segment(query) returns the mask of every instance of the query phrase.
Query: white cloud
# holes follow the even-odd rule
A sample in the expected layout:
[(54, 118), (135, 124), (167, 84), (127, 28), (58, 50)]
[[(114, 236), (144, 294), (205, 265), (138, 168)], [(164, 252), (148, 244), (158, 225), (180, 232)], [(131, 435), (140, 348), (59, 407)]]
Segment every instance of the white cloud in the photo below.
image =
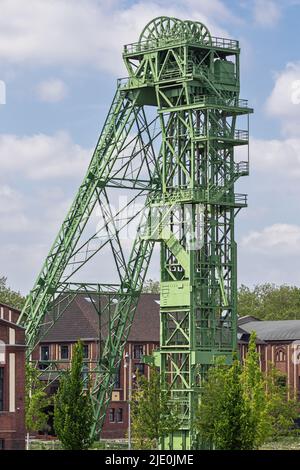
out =
[(281, 16), (281, 11), (279, 3), (272, 0), (255, 0), (254, 5), (254, 15), (256, 23), (262, 26), (267, 27), (274, 26), (279, 20)]
[(0, 105), (2, 105), (6, 104), (6, 85), (4, 81), (0, 80)]
[(8, 284), (16, 290), (20, 290), (26, 296), (32, 287), (35, 280), (34, 278), (38, 273), (47, 254), (48, 246), (35, 241), (34, 243), (20, 243), (10, 242), (0, 245), (1, 275), (4, 275), (8, 277)]
[(34, 180), (46, 180), (52, 178), (75, 178), (73, 176), (84, 175), (90, 160), (91, 152), (74, 143), (68, 134), (64, 132), (60, 132), (52, 136), (41, 134), (30, 136), (19, 137), (15, 135), (0, 135), (0, 173), (11, 174), (15, 175), (20, 174), (24, 177)]
[[(20, 194), (12, 188), (6, 184), (2, 185), (0, 185), (0, 209), (1, 219), (3, 216), (3, 214), (11, 213), (13, 211), (19, 210), (22, 206), (22, 198)], [(1, 225), (3, 225), (2, 222)]]
[(66, 85), (62, 80), (56, 79), (51, 79), (44, 81), (40, 82), (37, 87), (37, 94), (40, 100), (46, 102), (52, 103), (59, 102), (65, 99), (68, 94), (68, 89)]
[(288, 63), (283, 71), (277, 74), (273, 89), (267, 101), (266, 106), (267, 113), (271, 116), (278, 117), (282, 122), (282, 129), (285, 134), (290, 135), (299, 135), (300, 117), (300, 62), (295, 62), (293, 63)]
[(300, 226), (287, 224), (276, 224), (269, 226), (260, 231), (253, 231), (242, 239), (242, 246), (253, 252), (259, 252), (265, 254), (270, 254), (273, 256), (283, 256), (296, 254), (300, 254)]
[(34, 279), (61, 224), (65, 217), (73, 199), (77, 184), (82, 180), (91, 157), (91, 151), (75, 144), (67, 133), (61, 132), (51, 136), (42, 134), (30, 136), (0, 135), (0, 213), (1, 217), (0, 248), (1, 272), (9, 277), (9, 281), (12, 285), (26, 293), (33, 283)]
[(251, 165), (253, 169), (273, 176), (280, 176), (280, 178), (287, 177), (295, 180), (295, 179), (300, 178), (300, 138), (290, 138), (279, 140), (280, 139), (267, 140), (251, 138)]
[(1, 227), (1, 233), (21, 233), (25, 231), (31, 230), (31, 226), (30, 221), (24, 212), (24, 195), (10, 186), (6, 184), (0, 186), (0, 205)]
[(0, 35), (0, 62), (25, 64), (52, 65), (94, 65), (110, 72), (120, 73), (122, 63), (121, 54), (123, 44), (137, 41), (142, 28), (153, 18), (162, 15), (176, 16), (185, 19), (193, 19), (204, 22), (210, 28), (213, 35), (227, 34), (218, 26), (220, 17), (234, 21), (235, 17), (225, 3), (218, 0), (203, 0), (199, 2), (195, 0), (178, 0), (171, 4), (160, 0), (144, 1), (136, 1), (130, 6), (125, 6), (122, 0), (103, 2), (95, 0), (28, 0), (1, 0)]

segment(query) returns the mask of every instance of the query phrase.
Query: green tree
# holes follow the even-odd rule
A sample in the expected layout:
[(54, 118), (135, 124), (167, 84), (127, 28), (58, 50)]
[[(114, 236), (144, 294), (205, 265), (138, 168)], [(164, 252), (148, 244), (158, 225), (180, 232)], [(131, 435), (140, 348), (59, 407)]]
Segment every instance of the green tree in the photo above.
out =
[(134, 392), (132, 397), (131, 408), (132, 412), (131, 417), (132, 435), (134, 447), (138, 449), (153, 449), (158, 448), (159, 438), (167, 435), (177, 430), (180, 424), (179, 409), (175, 406), (170, 404), (169, 393), (164, 390), (161, 376), (156, 368), (151, 368), (150, 378), (149, 380), (142, 376), (137, 376), (137, 388)]
[(144, 293), (152, 293), (159, 294), (160, 292), (160, 283), (161, 282), (150, 279), (144, 283), (143, 292)]
[(248, 413), (247, 437), (249, 449), (256, 449), (265, 441), (270, 429), (271, 424), (268, 412), (268, 400), (272, 398), (267, 393), (266, 378), (260, 370), (259, 355), (256, 349), (256, 333), (252, 331), (250, 338), (247, 355), (242, 369), (240, 379), (242, 384), (244, 399)]
[(270, 422), (269, 440), (275, 441), (282, 437), (289, 435), (292, 433), (297, 433), (294, 422), (299, 416), (299, 404), (293, 391), (288, 384), (286, 375), (276, 369), (273, 364), (269, 363), (268, 366), (267, 383), (268, 405), (268, 410), (267, 410)]
[(82, 378), (83, 360), (83, 346), (81, 342), (78, 342), (75, 347), (70, 370), (66, 371), (61, 380), (59, 388), (54, 400), (54, 429), (65, 450), (87, 450), (91, 443), (90, 433), (93, 420), (93, 409), (89, 391), (85, 391)]
[(300, 288), (293, 286), (282, 285), (278, 286), (266, 283), (267, 284), (257, 285), (252, 289), (243, 285), (239, 288), (238, 295), (238, 312), (240, 316), (252, 315), (262, 320), (298, 319), (300, 319)]
[(43, 383), (39, 380), (39, 371), (30, 364), (26, 364), (25, 398), (25, 412), (26, 430), (36, 432), (46, 430), (48, 418), (47, 408), (51, 403), (51, 398), (47, 396), (46, 392), (45, 392)]
[(249, 439), (250, 414), (248, 405), (244, 398), (244, 393), (241, 378), (241, 365), (235, 357), (231, 367), (225, 366), (221, 358), (209, 371), (207, 380), (204, 385), (201, 403), (196, 421), (196, 429), (204, 441), (212, 444), (217, 450), (244, 450), (252, 448)]
[(13, 291), (10, 287), (7, 286), (7, 278), (5, 277), (0, 277), (0, 302), (8, 305), (17, 309), (22, 309), (22, 306), (23, 308), (25, 302), (25, 298), (18, 292)]
[(214, 366), (209, 369), (207, 379), (204, 383), (200, 407), (196, 421), (196, 429), (205, 441), (212, 442), (217, 449), (236, 450), (249, 450), (258, 448), (269, 439), (281, 436), (293, 429), (294, 421), (298, 414), (297, 403), (293, 400), (288, 400), (288, 389), (282, 385), (282, 375), (274, 369), (270, 368), (267, 376), (260, 371), (259, 356), (256, 350), (256, 335), (253, 331), (250, 338), (248, 352), (243, 366), (235, 359), (230, 367), (224, 365), (224, 361), (220, 360)]

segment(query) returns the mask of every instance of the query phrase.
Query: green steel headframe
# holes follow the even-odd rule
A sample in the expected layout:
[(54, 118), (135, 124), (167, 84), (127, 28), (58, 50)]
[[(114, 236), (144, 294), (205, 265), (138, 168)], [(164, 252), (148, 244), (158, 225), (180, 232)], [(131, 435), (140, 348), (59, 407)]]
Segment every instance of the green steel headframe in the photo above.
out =
[[(113, 389), (115, 374), (119, 366), (141, 292), (155, 243), (160, 243), (160, 347), (153, 358), (144, 358), (160, 367), (164, 385), (170, 393), (170, 399), (181, 411), (181, 427), (174, 435), (162, 437), (161, 448), (196, 449), (202, 445), (194, 430), (194, 418), (201, 395), (201, 386), (208, 370), (218, 356), (226, 356), (229, 362), (237, 346), (237, 255), (234, 229), (236, 214), (247, 205), (247, 196), (235, 193), (235, 181), (249, 173), (249, 115), (252, 111), (247, 101), (240, 99), (240, 50), (238, 41), (213, 37), (202, 23), (160, 16), (151, 21), (144, 29), (138, 42), (124, 47), (123, 58), (130, 78), (118, 81), (117, 90), (86, 175), (24, 307), (20, 321), (26, 328), (28, 356), (32, 355), (40, 339), (62, 315), (77, 295), (101, 296), (101, 312), (106, 333), (101, 343), (98, 363), (93, 370), (94, 435), (100, 433)], [(110, 251), (119, 283), (85, 283), (77, 277), (94, 257), (105, 249)], [(136, 235), (128, 256), (122, 233), (131, 223), (137, 223)], [(102, 222), (95, 233), (86, 229), (96, 207), (100, 211)], [(124, 192), (131, 195), (117, 213), (112, 211), (110, 202)], [(234, 148), (244, 147), (246, 157), (239, 161), (234, 159)], [(138, 199), (143, 201), (144, 211), (129, 210)], [(245, 120), (243, 131), (237, 128), (237, 120)]]

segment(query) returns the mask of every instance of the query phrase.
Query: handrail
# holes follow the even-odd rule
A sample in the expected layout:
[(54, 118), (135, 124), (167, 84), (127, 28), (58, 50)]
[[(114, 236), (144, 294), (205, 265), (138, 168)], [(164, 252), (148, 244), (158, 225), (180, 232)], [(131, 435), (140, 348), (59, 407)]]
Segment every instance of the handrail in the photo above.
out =
[(216, 96), (204, 95), (197, 95), (199, 96), (194, 96), (193, 103), (194, 104), (213, 105), (217, 105), (229, 107), (248, 108), (248, 104), (249, 104), (248, 100), (236, 98), (220, 98)]
[(148, 39), (140, 42), (131, 43), (124, 46), (124, 54), (132, 53), (141, 52), (155, 49), (161, 47), (170, 47), (170, 45), (177, 45), (183, 42), (200, 45), (204, 47), (214, 47), (223, 49), (238, 50), (239, 48), (239, 41), (231, 39), (217, 37), (213, 37), (206, 43), (200, 43), (190, 36), (191, 35), (183, 34), (177, 37)]
[[(247, 194), (233, 193), (235, 194), (224, 194), (224, 190), (226, 190), (226, 187), (220, 186), (213, 186), (208, 190), (199, 188), (194, 190), (188, 189), (182, 189), (172, 192), (170, 187), (170, 192), (164, 195), (166, 201), (171, 204), (170, 209), (172, 209), (173, 205), (177, 203), (178, 199), (182, 200), (186, 199), (187, 200), (196, 198), (213, 202), (221, 202), (234, 203), (240, 205), (247, 205)], [(153, 203), (160, 203), (162, 199), (153, 200)]]
[[(249, 139), (249, 132), (246, 130), (240, 130), (228, 131), (224, 129), (220, 129), (218, 132), (213, 134), (214, 137), (219, 138), (223, 138), (242, 141), (248, 141)], [(195, 129), (197, 130), (194, 130), (195, 137), (200, 137), (207, 138), (207, 134), (205, 133), (200, 129)]]
[[(204, 76), (209, 80), (213, 82), (217, 82), (218, 83), (223, 81), (221, 80), (236, 80), (237, 78), (236, 74), (232, 74), (224, 72), (218, 73), (214, 73), (209, 70), (208, 67), (198, 65), (190, 61), (185, 68), (185, 74), (186, 76), (190, 75), (197, 76), (197, 75)], [(167, 79), (181, 77), (183, 73), (177, 68), (173, 68), (175, 69), (164, 70), (159, 79)]]

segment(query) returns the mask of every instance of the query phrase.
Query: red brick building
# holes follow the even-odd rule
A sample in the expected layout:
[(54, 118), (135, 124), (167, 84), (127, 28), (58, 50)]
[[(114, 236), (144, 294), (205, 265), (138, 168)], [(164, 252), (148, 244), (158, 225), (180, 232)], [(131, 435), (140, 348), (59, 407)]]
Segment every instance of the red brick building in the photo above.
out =
[[(140, 299), (135, 317), (125, 349), (119, 371), (115, 378), (115, 385), (112, 395), (112, 399), (107, 414), (102, 434), (102, 438), (121, 438), (125, 436), (128, 425), (128, 404), (130, 388), (134, 388), (136, 370), (148, 377), (149, 371), (149, 366), (142, 364), (141, 355), (151, 355), (152, 351), (159, 346), (159, 294), (143, 294)], [(107, 337), (107, 331), (105, 319), (100, 317), (89, 299), (79, 295), (43, 339), (34, 353), (33, 358), (38, 361), (41, 369), (47, 366), (47, 361), (58, 361), (58, 368), (68, 368), (71, 360), (74, 346), (80, 338), (84, 344), (84, 349), (86, 373), (90, 372), (97, 362), (101, 342)], [(251, 331), (255, 330), (257, 334), (257, 347), (260, 357), (261, 369), (266, 372), (269, 361), (286, 374), (286, 379), (297, 394), (300, 390), (300, 367), (295, 358), (295, 345), (298, 341), (300, 346), (300, 321), (279, 321), (261, 322), (252, 316), (239, 318), (238, 337), (241, 358), (245, 358)], [(43, 379), (50, 380), (49, 392), (54, 393), (58, 386), (58, 374), (45, 372)], [(131, 356), (131, 367), (127, 364), (126, 355)]]
[(0, 449), (11, 450), (20, 450), (25, 448), (25, 330), (15, 324), (20, 312), (4, 304), (0, 304)]
[[(240, 328), (249, 334), (255, 330), (258, 339), (257, 348), (259, 353), (261, 369), (267, 372), (269, 364), (271, 363), (286, 376), (286, 379), (291, 391), (300, 399), (300, 320), (263, 321), (250, 316), (239, 318), (239, 324)], [(241, 358), (245, 357), (247, 350), (247, 343), (240, 343)]]

